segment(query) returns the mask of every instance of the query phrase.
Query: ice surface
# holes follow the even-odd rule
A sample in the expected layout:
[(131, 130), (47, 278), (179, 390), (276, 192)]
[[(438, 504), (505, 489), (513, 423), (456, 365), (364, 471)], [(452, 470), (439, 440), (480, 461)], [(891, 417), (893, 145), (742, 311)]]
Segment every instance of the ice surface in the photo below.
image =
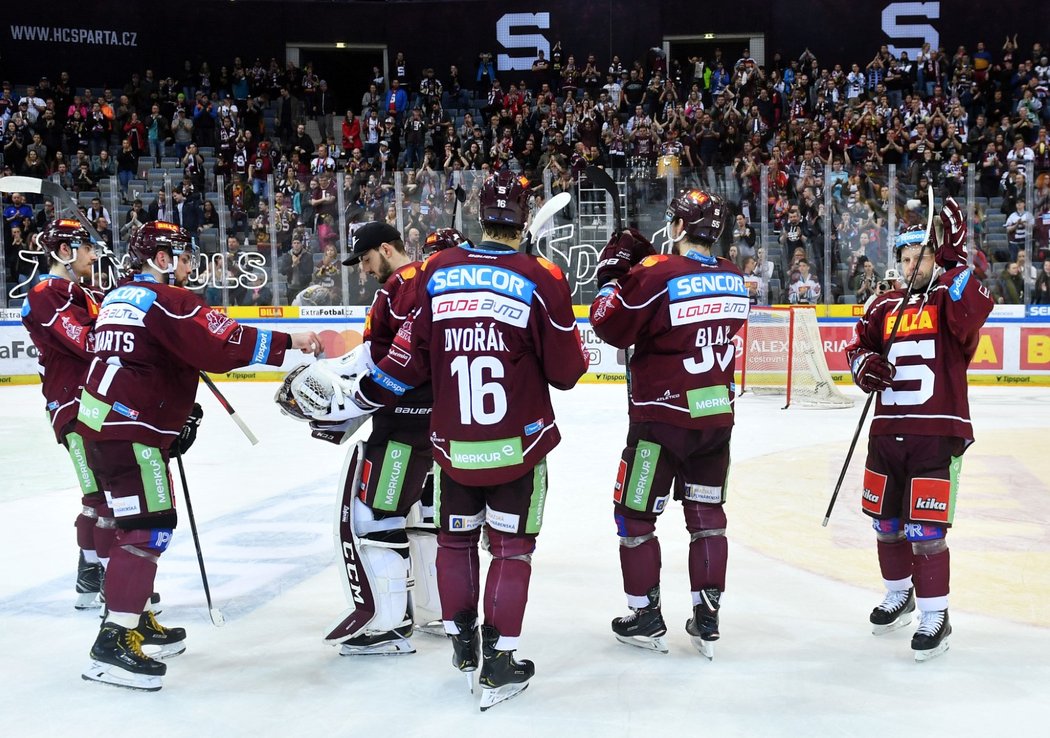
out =
[(81, 681), (98, 615), (72, 609), (76, 553), (73, 525), (79, 502), (70, 463), (49, 433), (38, 386), (0, 389), (0, 563), (0, 652), (6, 678), (0, 694), (0, 722), (4, 736), (54, 736), (135, 731), (167, 736), (399, 736), (404, 735), (745, 736), (1047, 735), (1050, 716), (1050, 521), (1046, 455), (1050, 389), (972, 388), (977, 442), (965, 456), (953, 545), (952, 649), (926, 665), (912, 662), (910, 627), (878, 639), (870, 635), (866, 615), (882, 596), (870, 525), (857, 509), (863, 441), (828, 529), (819, 524), (860, 410), (780, 410), (775, 399), (743, 398), (738, 405), (729, 498), (730, 570), (717, 655), (711, 663), (695, 652), (683, 627), (691, 611), (685, 557), (687, 537), (678, 505), (671, 505), (657, 527), (663, 547), (663, 594), (671, 654), (661, 655), (619, 645), (609, 632), (609, 620), (625, 611), (611, 508), (611, 488), (626, 426), (623, 386), (583, 386), (555, 398), (564, 440), (550, 459), (551, 490), (537, 553), (520, 655), (536, 661), (537, 675), (525, 694), (481, 716), (450, 661), (450, 647), (441, 639), (416, 634), (417, 655), (344, 659), (320, 641), (323, 628), (345, 608), (331, 540), (337, 477), (346, 448), (311, 440), (304, 426), (278, 414), (270, 384), (223, 384), (222, 388), (263, 442), (253, 449), (202, 387), (206, 417), (187, 461), (187, 473), (215, 602), (230, 622), (221, 630), (209, 624), (188, 525), (184, 521), (160, 566), (158, 585), (166, 607), (160, 621), (189, 629), (188, 651), (171, 662), (163, 691), (147, 696)]

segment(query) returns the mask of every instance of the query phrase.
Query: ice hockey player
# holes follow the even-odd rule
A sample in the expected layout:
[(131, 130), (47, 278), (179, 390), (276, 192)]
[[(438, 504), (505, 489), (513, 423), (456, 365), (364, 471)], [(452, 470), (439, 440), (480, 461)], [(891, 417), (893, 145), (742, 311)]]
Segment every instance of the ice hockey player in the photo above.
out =
[(38, 237), (38, 244), (46, 255), (49, 270), (29, 292), (22, 306), (22, 321), (39, 353), (40, 372), (47, 411), (58, 442), (64, 445), (70, 456), (82, 494), (81, 511), (75, 522), (77, 542), (80, 549), (76, 587), (75, 609), (99, 608), (101, 604), (100, 592), (103, 575), (115, 529), (113, 518), (102, 491), (86, 459), (83, 438), (75, 430), (77, 415), (77, 396), (92, 358), (92, 331), (103, 294), (91, 288), (92, 270), (98, 256), (89, 234), (76, 219), (59, 219), (51, 223)]
[(634, 228), (614, 235), (600, 256), (597, 278), (602, 286), (591, 308), (591, 324), (599, 337), (618, 348), (636, 347), (629, 363), (629, 428), (614, 487), (614, 517), (620, 541), (620, 561), (629, 614), (612, 620), (612, 632), (622, 643), (666, 653), (666, 627), (661, 611), (660, 578), (661, 552), (654, 525), (672, 496), (681, 501), (690, 539), (688, 564), (694, 613), (685, 628), (700, 652), (711, 659), (719, 636), (719, 611), (726, 582), (727, 551), (725, 501), (734, 413), (734, 337), (747, 320), (750, 299), (741, 273), (730, 260), (712, 256), (712, 248), (722, 234), (728, 214), (721, 198), (696, 189), (682, 192), (668, 205), (666, 232), (673, 245), (671, 255), (656, 254), (648, 241)]
[[(948, 613), (949, 557), (946, 535), (953, 522), (961, 456), (974, 439), (968, 406), (967, 369), (978, 345), (979, 331), (993, 308), (992, 297), (967, 266), (965, 214), (955, 200), (948, 197), (940, 213), (938, 232), (928, 238), (923, 225), (912, 226), (896, 239), (896, 254), (907, 287), (886, 292), (876, 298), (856, 325), (855, 334), (845, 351), (856, 383), (863, 391), (877, 393), (863, 481), (862, 511), (873, 519), (880, 568), (887, 592), (884, 601), (871, 612), (870, 621), (876, 636), (908, 626), (917, 604), (921, 619), (910, 644), (917, 662), (927, 660), (947, 651), (951, 629)], [(900, 323), (892, 343), (888, 342), (895, 321)]]
[[(363, 570), (374, 578), (368, 589), (373, 596), (371, 620), (356, 626), (361, 632), (341, 641), (341, 655), (402, 654), (416, 651), (408, 639), (414, 627), (443, 636), (436, 566), (437, 545), (434, 512), (430, 422), (433, 400), (429, 381), (403, 394), (395, 406), (382, 408), (373, 415), (371, 436), (354, 450), (343, 484), (342, 510), (352, 506), (349, 529), (341, 533), (343, 555), (349, 546), (369, 561)], [(369, 222), (353, 233), (352, 252), (343, 263), (348, 266), (361, 263), (361, 270), (381, 283), (367, 315), (363, 346), (334, 361), (333, 371), (348, 378), (366, 372), (389, 353), (401, 356), (392, 345), (403, 323), (416, 306), (416, 284), (421, 264), (410, 259), (399, 231), (384, 222)], [(431, 234), (426, 243), (433, 251), (462, 244), (467, 240), (453, 228)], [(306, 373), (322, 370), (324, 360)]]
[[(546, 455), (560, 442), (548, 388), (570, 389), (587, 368), (566, 279), (556, 265), (518, 251), (528, 210), (527, 181), (504, 170), (486, 180), (479, 194), (479, 212), (483, 233), (481, 243), (443, 250), (425, 261), (418, 276), (419, 305), (392, 342), (391, 351), (370, 373), (331, 391), (330, 416), (350, 417), (396, 403), (401, 396), (430, 379), (434, 397), (431, 437), (436, 465), (435, 516), (439, 523), (437, 570), (444, 625), (453, 643), (453, 665), (468, 674), (479, 668), (483, 711), (521, 692), (535, 672), (532, 661), (515, 659), (531, 575), (531, 558), (542, 523), (547, 493)], [(488, 571), (484, 596), (484, 624), (479, 626), (478, 607), (481, 597), (478, 548), (483, 527), (493, 559)]]
[(107, 492), (116, 527), (104, 584), (108, 612), (90, 652), (92, 662), (82, 678), (143, 691), (160, 690), (166, 665), (158, 660), (184, 651), (184, 629), (162, 627), (145, 607), (153, 587), (158, 560), (170, 542), (177, 521), (168, 468), (169, 452), (192, 409), (200, 370), (224, 372), (252, 363), (281, 364), (286, 350), (294, 348), (312, 353), (321, 346), (315, 333), (284, 334), (243, 326), (220, 312), (209, 309), (197, 295), (181, 287), (196, 266), (197, 250), (188, 233), (177, 225), (160, 221), (148, 224), (135, 233), (128, 248), (132, 268), (140, 270), (131, 282), (112, 290), (102, 302), (95, 325), (94, 354), (80, 396), (76, 433), (83, 437), (88, 461), (99, 486)]

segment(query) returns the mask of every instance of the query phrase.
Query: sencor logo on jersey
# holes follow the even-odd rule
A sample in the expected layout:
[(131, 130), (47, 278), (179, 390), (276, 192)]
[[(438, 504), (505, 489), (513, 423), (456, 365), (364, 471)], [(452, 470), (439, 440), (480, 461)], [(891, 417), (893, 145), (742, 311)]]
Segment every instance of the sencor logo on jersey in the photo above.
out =
[[(927, 305), (922, 308), (910, 308), (905, 310), (900, 318), (900, 326), (897, 332), (897, 337), (931, 334), (937, 334), (939, 330), (938, 309), (936, 305)], [(884, 338), (888, 338), (893, 329), (893, 318), (891, 317), (884, 322)]]
[(125, 285), (114, 290), (107, 295), (102, 304), (104, 308), (117, 303), (124, 303), (133, 305), (146, 312), (152, 305), (156, 299), (157, 295), (152, 290), (129, 285)]
[(743, 278), (739, 275), (728, 273), (717, 272), (694, 274), (676, 278), (668, 282), (669, 295), (671, 300), (677, 300), (694, 297), (717, 295), (734, 295), (748, 298), (748, 293)]
[(494, 292), (483, 291), (479, 292), (458, 292), (436, 296), (432, 302), (433, 321), (438, 321), (459, 318), (475, 319), (482, 318), (490, 318), (517, 327), (523, 328), (527, 326), (531, 309), (530, 305)]
[(433, 296), (455, 291), (488, 290), (530, 304), (535, 290), (535, 284), (521, 275), (507, 269), (487, 265), (469, 264), (438, 269), (433, 275), (427, 286), (428, 293)]

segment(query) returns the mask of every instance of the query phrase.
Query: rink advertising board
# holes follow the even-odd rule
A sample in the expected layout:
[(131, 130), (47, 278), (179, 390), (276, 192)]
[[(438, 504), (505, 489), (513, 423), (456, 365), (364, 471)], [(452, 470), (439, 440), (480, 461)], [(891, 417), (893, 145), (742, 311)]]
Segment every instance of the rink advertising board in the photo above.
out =
[[(1050, 316), (1045, 306), (1014, 306), (997, 306), (991, 318), (981, 331), (980, 340), (969, 373), (970, 384), (1023, 385), (1050, 385)], [(258, 308), (230, 307), (228, 314), (242, 323), (272, 330), (298, 331), (313, 330), (319, 334), (328, 357), (339, 356), (361, 343), (367, 308), (360, 306), (299, 307), (282, 306)], [(21, 323), (19, 310), (0, 310), (0, 386), (38, 382), (37, 369), (38, 353)], [(833, 378), (838, 384), (849, 384), (850, 379), (843, 351), (853, 332), (855, 306), (832, 306), (818, 310), (822, 348)], [(625, 380), (623, 351), (604, 343), (595, 333), (588, 320), (588, 306), (577, 306), (575, 310), (583, 346), (590, 363), (590, 369), (582, 382), (617, 383)], [(289, 352), (283, 367), (254, 366), (224, 375), (216, 375), (215, 379), (235, 381), (280, 381), (286, 372), (303, 360), (297, 352)]]

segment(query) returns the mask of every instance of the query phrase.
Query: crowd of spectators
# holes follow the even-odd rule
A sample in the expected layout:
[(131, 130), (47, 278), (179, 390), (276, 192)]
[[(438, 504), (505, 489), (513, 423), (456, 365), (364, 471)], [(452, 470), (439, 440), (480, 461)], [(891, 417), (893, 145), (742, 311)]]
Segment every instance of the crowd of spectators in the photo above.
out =
[[(208, 194), (222, 175), (230, 236), (267, 255), (275, 235), (283, 293), (237, 288), (227, 298), (250, 303), (268, 299), (342, 301), (329, 252), (339, 241), (339, 220), (397, 219), (392, 175), (402, 171), (403, 229), (411, 249), (432, 229), (448, 225), (458, 185), (469, 187), (491, 170), (508, 168), (539, 184), (548, 170), (556, 188), (570, 189), (589, 164), (630, 171), (639, 177), (710, 170), (714, 178), (693, 178), (731, 194), (735, 223), (723, 246), (750, 277), (756, 301), (817, 302), (828, 290), (837, 300), (861, 302), (891, 281), (884, 271), (890, 251), (889, 210), (901, 205), (887, 187), (886, 166), (895, 164), (901, 189), (962, 198), (968, 168), (978, 181), (976, 266), (1002, 303), (1017, 301), (1028, 278), (1035, 300), (1046, 300), (1047, 232), (1050, 225), (1050, 64), (1041, 42), (1020, 48), (1016, 36), (995, 49), (983, 42), (953, 52), (925, 46), (914, 60), (882, 47), (869, 61), (823, 65), (807, 48), (795, 59), (776, 53), (762, 66), (752, 56), (669, 59), (656, 50), (631, 63), (553, 46), (549, 59), (541, 53), (529, 72), (498, 77), (489, 54), (482, 52), (470, 74), (413, 66), (402, 51), (395, 56), (389, 80), (377, 66), (366, 90), (329, 90), (321, 69), (238, 58), (217, 70), (187, 62), (176, 77), (134, 72), (122, 88), (77, 87), (66, 72), (21, 89), (4, 82), (0, 97), (4, 173), (53, 177), (72, 192), (93, 193), (115, 176), (127, 205), (117, 224), (105, 213), (91, 213), (123, 239), (148, 218), (170, 218), (201, 234), (213, 230), (221, 216)], [(41, 225), (40, 211), (8, 198), (5, 202), (5, 243), (20, 243)], [(144, 171), (163, 164), (177, 177), (170, 208), (161, 193), (134, 189)], [(1035, 236), (1037, 267), (1019, 263), (1027, 235)], [(772, 235), (763, 242), (756, 226), (764, 214)], [(832, 284), (822, 285), (825, 261), (830, 260)], [(1033, 188), (1035, 212), (1027, 212), (1028, 188)], [(825, 213), (825, 187), (831, 191), (832, 212)], [(825, 254), (825, 232), (830, 229), (832, 250)], [(9, 256), (9, 282), (19, 276)], [(1025, 172), (1030, 161), (1036, 176), (1032, 183)]]

